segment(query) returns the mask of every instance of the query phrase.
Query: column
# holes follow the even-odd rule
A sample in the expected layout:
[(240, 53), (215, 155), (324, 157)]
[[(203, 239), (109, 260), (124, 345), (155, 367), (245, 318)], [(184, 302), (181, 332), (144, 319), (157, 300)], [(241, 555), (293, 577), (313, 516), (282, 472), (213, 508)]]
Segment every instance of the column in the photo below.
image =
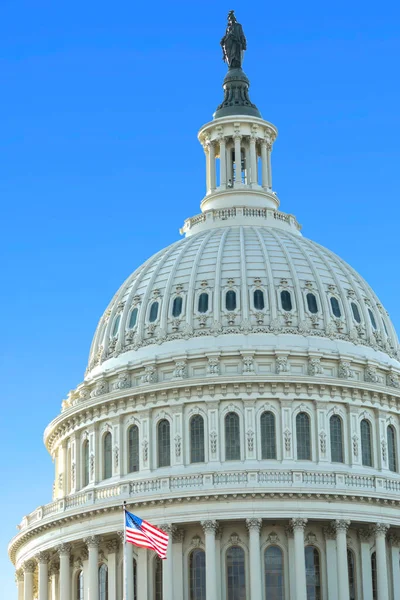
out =
[(377, 584), (378, 600), (389, 600), (388, 581), (387, 559), (386, 552), (386, 534), (389, 528), (389, 525), (377, 523), (374, 529), (375, 536), (376, 554), (377, 576)]
[(215, 142), (211, 140), (210, 145), (209, 153), (210, 169), (210, 190), (211, 192), (215, 190), (216, 188), (216, 172), (215, 151)]
[(18, 595), (18, 600), (24, 600), (24, 574), (23, 569), (18, 569), (15, 574), (16, 581), (17, 585)]
[(241, 184), (241, 135), (235, 135), (234, 139), (235, 149), (235, 180), (234, 185), (236, 186)]
[(183, 573), (183, 550), (184, 530), (177, 527), (173, 533), (172, 541), (173, 565), (174, 596), (174, 600), (184, 600), (184, 593), (183, 586), (184, 582)]
[(304, 540), (304, 531), (307, 523), (307, 519), (299, 518), (295, 518), (291, 520), (292, 528), (293, 526), (294, 538), (295, 571), (296, 579), (295, 600), (306, 600), (306, 576), (305, 563)]
[(205, 543), (206, 565), (206, 597), (210, 599), (218, 598), (217, 586), (216, 557), (216, 549), (215, 538), (218, 525), (217, 521), (211, 520), (201, 522), (205, 535)]
[(40, 552), (37, 558), (38, 562), (38, 585), (39, 591), (38, 596), (38, 600), (48, 600), (48, 577), (49, 579), (48, 567), (49, 555), (44, 552)]
[(249, 548), (250, 570), (250, 594), (251, 598), (262, 598), (262, 581), (261, 562), (260, 539), (260, 532), (262, 524), (262, 519), (255, 518), (245, 520), (249, 533)]
[(395, 599), (400, 589), (400, 554), (399, 547), (400, 539), (393, 535), (389, 537), (390, 546), (392, 578), (392, 598)]
[(35, 567), (35, 561), (31, 560), (26, 561), (23, 566), (24, 576), (24, 597), (23, 595), (24, 600), (33, 600), (33, 579)]
[(348, 573), (347, 550), (347, 532), (350, 522), (343, 520), (337, 520), (332, 523), (332, 525), (336, 532), (337, 569), (339, 597), (340, 600), (349, 600), (349, 582)]
[(130, 543), (125, 543), (124, 558), (125, 562), (126, 582), (126, 593), (127, 597), (126, 600), (133, 600), (133, 591), (134, 593), (133, 578), (134, 575), (133, 570), (133, 545)]
[(81, 555), (83, 566), (83, 571), (84, 593), (84, 600), (87, 600), (88, 596), (87, 585), (87, 583), (89, 579), (89, 563), (88, 558), (89, 556), (87, 548), (85, 548), (81, 551)]
[(220, 151), (219, 149), (220, 163), (220, 187), (225, 189), (226, 187), (227, 182), (226, 159), (226, 145), (225, 140), (222, 136), (219, 139)]
[(336, 531), (332, 526), (324, 529), (323, 530), (325, 540), (326, 556), (328, 597), (328, 600), (339, 600), (338, 591), (337, 562), (336, 537)]
[(211, 182), (210, 161), (210, 148), (209, 141), (206, 141), (203, 145), (204, 153), (205, 151), (206, 161), (206, 191), (207, 195), (210, 192), (211, 188)]
[(255, 136), (252, 135), (250, 138), (250, 183), (252, 184), (256, 184), (258, 183), (257, 178), (257, 167), (256, 144), (256, 140)]
[(174, 600), (173, 589), (174, 588), (173, 581), (173, 570), (174, 566), (173, 561), (173, 552), (172, 548), (173, 542), (173, 538), (175, 527), (171, 524), (162, 525), (162, 529), (169, 534), (170, 538), (168, 546), (167, 555), (166, 559), (163, 563), (163, 600)]
[(268, 187), (268, 164), (267, 149), (267, 145), (266, 141), (262, 141), (261, 146), (261, 151), (262, 173), (262, 187), (265, 189), (269, 188)]
[(114, 539), (115, 540), (111, 540), (107, 543), (108, 559), (108, 600), (117, 600), (117, 562), (118, 540)]
[(148, 581), (148, 569), (147, 550), (143, 548), (138, 548), (138, 556), (137, 573), (138, 577), (137, 586), (137, 597), (140, 599), (147, 599), (149, 594)]
[(233, 169), (232, 150), (231, 143), (229, 143), (229, 146), (226, 151), (227, 173), (227, 186), (229, 189), (233, 187)]
[(99, 541), (98, 536), (90, 536), (83, 541), (87, 544), (89, 554), (88, 563), (88, 579), (86, 583), (84, 580), (85, 590), (85, 600), (99, 600), (99, 590), (98, 567)]
[(59, 567), (58, 563), (54, 562), (52, 562), (49, 569), (50, 583), (50, 594), (51, 600), (59, 600), (59, 596), (58, 593), (59, 589), (58, 585), (59, 577)]
[(363, 600), (373, 600), (372, 589), (372, 581), (371, 558), (370, 543), (371, 531), (367, 527), (366, 529), (359, 529), (358, 533), (361, 549), (361, 565), (362, 587), (362, 592), (361, 596)]
[(67, 454), (66, 443), (65, 441), (60, 444), (58, 451), (58, 459), (57, 463), (58, 467), (57, 472), (58, 472), (57, 493), (57, 497), (60, 498), (64, 497), (66, 493), (66, 470)]
[(272, 188), (272, 176), (271, 157), (272, 145), (271, 143), (267, 143), (267, 155), (268, 175), (268, 189), (271, 190)]
[(59, 596), (60, 600), (70, 600), (71, 592), (71, 584), (70, 561), (70, 554), (71, 548), (69, 544), (60, 544), (57, 548), (60, 560), (60, 574), (59, 581), (60, 591)]

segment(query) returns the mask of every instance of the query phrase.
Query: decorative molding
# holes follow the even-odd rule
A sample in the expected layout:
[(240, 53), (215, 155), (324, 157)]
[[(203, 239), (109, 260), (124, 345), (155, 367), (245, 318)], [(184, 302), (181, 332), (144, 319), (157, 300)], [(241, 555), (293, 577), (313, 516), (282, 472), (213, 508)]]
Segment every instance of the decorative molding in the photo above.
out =
[(204, 520), (206, 521), (201, 521), (201, 525), (205, 533), (206, 534), (211, 532), (215, 534), (217, 534), (216, 533), (218, 529), (218, 522), (215, 520)]
[(308, 520), (307, 518), (292, 518), (290, 522), (294, 531), (299, 530), (305, 531), (304, 530), (307, 524)]
[(246, 526), (249, 531), (253, 530), (258, 532), (258, 534), (261, 530), (262, 524), (262, 519), (260, 518), (249, 518), (251, 519), (246, 519)]

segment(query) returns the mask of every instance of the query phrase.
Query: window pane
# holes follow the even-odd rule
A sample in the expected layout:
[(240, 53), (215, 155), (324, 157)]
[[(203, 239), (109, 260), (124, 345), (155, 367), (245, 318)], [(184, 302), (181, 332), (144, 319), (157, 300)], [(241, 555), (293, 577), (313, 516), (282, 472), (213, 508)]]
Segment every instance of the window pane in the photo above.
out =
[(316, 298), (314, 294), (310, 293), (308, 293), (306, 297), (307, 299), (307, 304), (309, 312), (314, 314), (318, 312), (318, 308)]
[(104, 457), (104, 471), (103, 475), (104, 479), (110, 478), (112, 475), (112, 438), (111, 433), (108, 432), (104, 437), (103, 443)]
[(118, 332), (118, 329), (120, 321), (120, 315), (118, 315), (115, 319), (112, 332), (112, 336), (116, 336)]
[(389, 469), (394, 472), (398, 471), (397, 470), (396, 449), (395, 434), (395, 430), (393, 426), (389, 425), (387, 428), (387, 435), (388, 453), (388, 457)]
[(138, 308), (134, 308), (131, 313), (130, 316), (129, 325), (129, 329), (131, 329), (135, 327), (137, 319), (138, 313)]
[(102, 564), (99, 569), (99, 600), (108, 600), (108, 570), (106, 565)]
[(341, 312), (338, 300), (334, 297), (331, 297), (330, 299), (332, 311), (335, 317), (340, 318), (341, 316)]
[(190, 424), (190, 443), (191, 463), (204, 462), (205, 460), (204, 435), (204, 421), (202, 415), (196, 415), (191, 418)]
[(232, 311), (236, 309), (237, 304), (236, 303), (236, 292), (232, 290), (229, 290), (226, 294), (226, 308), (228, 311)]
[(129, 428), (128, 437), (128, 472), (135, 472), (139, 470), (139, 432), (138, 427), (135, 425)]
[(371, 323), (373, 328), (376, 329), (377, 329), (377, 326), (376, 321), (374, 315), (370, 309), (368, 309), (368, 311)]
[(173, 304), (172, 313), (173, 317), (179, 317), (182, 311), (182, 297), (176, 297), (173, 302)]
[(292, 304), (290, 292), (286, 290), (282, 290), (284, 291), (281, 291), (281, 301), (283, 310), (287, 311), (291, 311), (292, 309)]
[(264, 412), (261, 416), (260, 422), (261, 430), (261, 439), (262, 459), (276, 459), (276, 441), (275, 420), (275, 416), (270, 412)]
[(354, 556), (353, 552), (351, 550), (347, 550), (348, 575), (349, 581), (349, 600), (356, 600), (356, 579), (355, 581), (356, 576)]
[(83, 463), (84, 467), (83, 472), (83, 485), (86, 486), (89, 484), (89, 442), (86, 440), (83, 445)]
[(361, 318), (358, 306), (354, 303), (352, 301), (351, 306), (354, 318), (355, 319), (357, 323), (361, 323)]
[(84, 600), (84, 588), (83, 571), (78, 572), (77, 580), (76, 599), (77, 600)]
[(266, 593), (265, 595), (268, 600), (284, 600), (284, 582), (283, 559), (282, 550), (276, 546), (269, 546), (265, 552), (265, 579)]
[(159, 303), (157, 302), (153, 302), (153, 303), (151, 306), (149, 318), (150, 323), (151, 322), (155, 322), (157, 318), (158, 314)]
[(164, 419), (159, 422), (158, 427), (158, 467), (170, 466), (170, 424), (168, 420)]
[(225, 460), (240, 460), (240, 427), (239, 416), (235, 413), (231, 412), (226, 415), (225, 420)]
[(202, 313), (206, 313), (208, 311), (209, 301), (209, 297), (207, 293), (203, 293), (199, 295), (198, 304), (198, 312)]
[(227, 600), (246, 600), (245, 562), (244, 552), (242, 548), (238, 547), (231, 547), (227, 552), (226, 556), (227, 574)]
[(307, 592), (307, 600), (321, 600), (320, 564), (318, 549), (311, 546), (307, 546), (305, 549), (306, 582)]
[(265, 307), (264, 294), (262, 290), (255, 290), (254, 293), (254, 308), (257, 310), (263, 310)]
[(311, 446), (310, 423), (309, 416), (305, 413), (299, 413), (296, 418), (296, 426), (297, 448), (297, 460), (311, 460)]
[(190, 600), (206, 600), (206, 577), (205, 556), (205, 552), (200, 549), (196, 549), (190, 554), (189, 565), (189, 576), (190, 580), (189, 584), (190, 592)]
[(371, 556), (371, 562), (372, 580), (372, 584), (373, 600), (377, 600), (378, 599), (377, 590), (377, 572), (376, 557), (376, 553), (374, 552)]
[(361, 435), (362, 457), (362, 464), (365, 466), (372, 466), (372, 452), (371, 429), (370, 422), (365, 419), (362, 420), (360, 425)]
[(163, 600), (163, 581), (162, 583), (163, 575), (163, 562), (158, 556), (155, 558), (154, 573), (154, 585), (155, 589), (154, 600)]
[(340, 417), (334, 414), (330, 419), (330, 432), (331, 454), (331, 461), (336, 462), (343, 463), (343, 450), (342, 427), (342, 422)]

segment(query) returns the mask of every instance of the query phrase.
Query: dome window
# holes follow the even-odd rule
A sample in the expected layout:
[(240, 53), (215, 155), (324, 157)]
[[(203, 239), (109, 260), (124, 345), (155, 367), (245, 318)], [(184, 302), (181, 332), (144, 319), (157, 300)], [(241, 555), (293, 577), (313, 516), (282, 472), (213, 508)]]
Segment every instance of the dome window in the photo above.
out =
[(153, 323), (154, 322), (157, 320), (159, 307), (159, 303), (156, 301), (151, 305), (149, 317), (149, 322)]
[(120, 321), (120, 315), (118, 315), (115, 319), (112, 331), (112, 335), (113, 337), (117, 335)]
[(232, 290), (229, 290), (226, 294), (225, 303), (226, 301), (226, 310), (231, 311), (232, 311), (236, 310), (237, 306), (236, 296), (236, 292)]
[(131, 312), (129, 322), (129, 329), (133, 329), (135, 327), (137, 320), (138, 312), (138, 308), (134, 308)]
[(388, 330), (384, 319), (382, 319), (383, 326), (385, 331), (386, 335), (389, 336)]
[(172, 314), (173, 317), (178, 317), (181, 315), (182, 311), (182, 303), (183, 305), (182, 297), (178, 296), (176, 297), (175, 297), (173, 301)]
[(339, 304), (339, 303), (336, 297), (332, 296), (330, 299), (331, 306), (333, 314), (335, 317), (340, 318), (341, 316), (341, 310)]
[(258, 290), (255, 290), (253, 295), (254, 307), (257, 310), (264, 310), (265, 306), (264, 294), (262, 290), (256, 289)]
[(374, 315), (370, 309), (368, 309), (368, 311), (372, 327), (373, 327), (376, 331), (377, 327), (376, 321)]
[(284, 290), (282, 291), (281, 292), (281, 302), (283, 310), (290, 312), (292, 309), (292, 303), (290, 291)]
[(355, 320), (357, 323), (361, 323), (361, 318), (359, 310), (357, 305), (353, 302), (352, 301), (351, 305), (353, 316)]
[(315, 314), (318, 312), (318, 307), (316, 297), (315, 295), (311, 293), (307, 293), (306, 300), (307, 298), (307, 306), (310, 313)]
[(209, 297), (208, 293), (202, 292), (204, 293), (201, 293), (198, 299), (198, 312), (201, 313), (205, 313), (208, 311), (209, 305)]

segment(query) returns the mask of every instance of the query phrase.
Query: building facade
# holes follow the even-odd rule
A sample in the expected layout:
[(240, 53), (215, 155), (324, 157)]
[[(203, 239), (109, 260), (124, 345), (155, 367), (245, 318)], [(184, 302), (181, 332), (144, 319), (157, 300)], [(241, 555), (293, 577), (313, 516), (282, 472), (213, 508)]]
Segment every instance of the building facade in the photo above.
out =
[(127, 600), (397, 600), (400, 596), (400, 519), (399, 434), (400, 370), (398, 340), (389, 316), (368, 284), (338, 256), (302, 236), (296, 217), (279, 211), (279, 200), (272, 186), (271, 151), (278, 132), (249, 99), (249, 81), (239, 66), (231, 66), (224, 81), (224, 99), (211, 122), (200, 128), (199, 137), (206, 157), (206, 192), (199, 215), (186, 220), (181, 231), (185, 237), (150, 258), (131, 275), (114, 296), (96, 329), (84, 381), (63, 400), (61, 414), (45, 429), (45, 444), (56, 466), (52, 501), (24, 517), (8, 551), (16, 569), (18, 600), (123, 600), (123, 501), (135, 513), (170, 532), (171, 540), (166, 561), (159, 561), (153, 553), (127, 545)]

